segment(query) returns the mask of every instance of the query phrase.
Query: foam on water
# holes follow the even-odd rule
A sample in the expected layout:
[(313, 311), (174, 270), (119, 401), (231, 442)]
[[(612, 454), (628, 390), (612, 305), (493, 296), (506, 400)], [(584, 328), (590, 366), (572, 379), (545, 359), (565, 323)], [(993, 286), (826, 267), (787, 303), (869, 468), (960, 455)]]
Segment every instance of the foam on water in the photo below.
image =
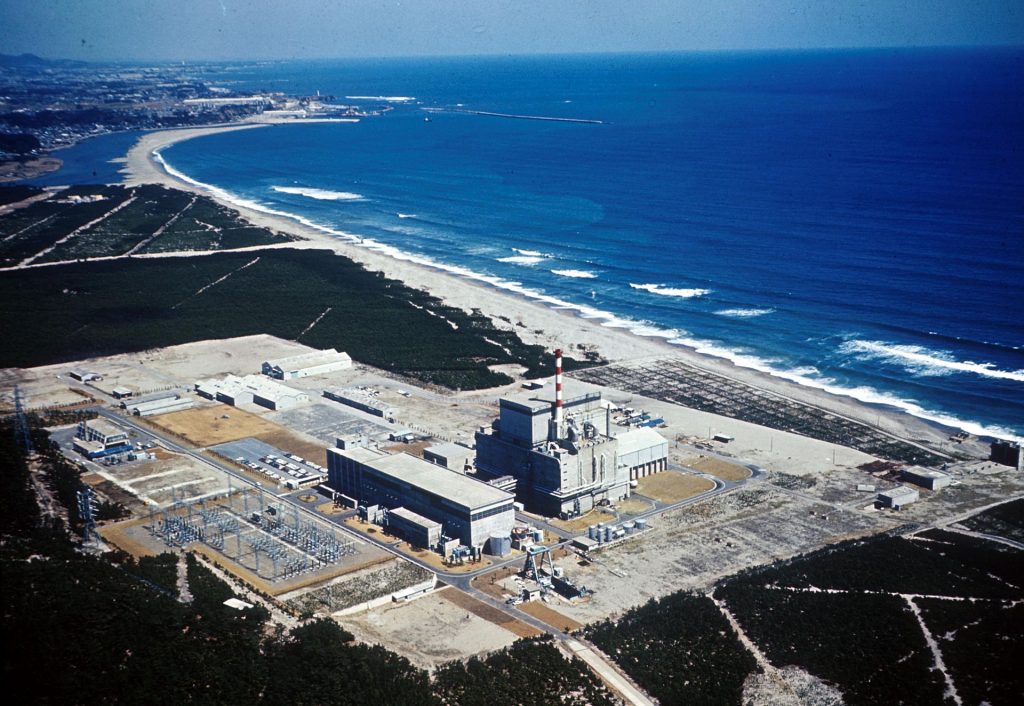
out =
[(716, 311), (715, 315), (725, 316), (735, 318), (752, 318), (766, 315), (774, 313), (776, 309), (768, 308), (733, 308)]
[(964, 373), (1005, 380), (1024, 382), (1024, 370), (1003, 370), (990, 363), (979, 363), (971, 361), (959, 361), (950, 353), (943, 351), (935, 351), (916, 345), (901, 345), (881, 341), (851, 340), (840, 345), (840, 352), (859, 356), (863, 359), (876, 359), (900, 365), (914, 374), (926, 376), (943, 376), (958, 373)]
[(386, 96), (354, 95), (344, 97), (347, 99), (352, 100), (373, 100), (396, 103), (406, 103), (416, 100), (416, 97), (406, 96)]
[(523, 255), (515, 255), (517, 256), (512, 256), (497, 258), (497, 262), (522, 265), (535, 265), (547, 259), (541, 256)]
[(550, 271), (556, 275), (569, 278), (588, 279), (594, 279), (598, 276), (593, 272), (584, 270), (568, 269), (560, 270), (554, 269)]
[(672, 288), (657, 284), (640, 284), (630, 283), (629, 286), (634, 289), (646, 291), (650, 293), (665, 296), (684, 298), (694, 298), (703, 296), (711, 292), (709, 289), (695, 288)]
[(365, 199), (362, 195), (355, 193), (334, 191), (316, 188), (300, 187), (271, 186), (271, 189), (276, 192), (299, 195), (318, 200), (339, 201), (352, 201)]

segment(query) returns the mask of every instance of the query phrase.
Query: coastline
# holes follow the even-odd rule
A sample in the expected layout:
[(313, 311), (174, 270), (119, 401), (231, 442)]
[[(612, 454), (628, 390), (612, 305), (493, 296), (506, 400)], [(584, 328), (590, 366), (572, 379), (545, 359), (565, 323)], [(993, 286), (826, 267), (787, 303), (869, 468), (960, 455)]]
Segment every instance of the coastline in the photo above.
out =
[(391, 247), (365, 242), (357, 235), (323, 227), (287, 213), (271, 211), (238, 199), (219, 189), (195, 181), (167, 166), (158, 155), (159, 150), (181, 141), (221, 132), (313, 121), (282, 120), (168, 130), (145, 134), (127, 154), (124, 170), (126, 186), (149, 183), (203, 194), (238, 212), (253, 224), (304, 238), (288, 245), (297, 248), (328, 249), (409, 286), (429, 292), (453, 306), (466, 310), (478, 309), (500, 326), (514, 330), (525, 342), (541, 345), (549, 349), (564, 348), (568, 355), (581, 358), (584, 350), (594, 350), (610, 363), (660, 357), (672, 357), (755, 388), (762, 389), (860, 421), (900, 437), (946, 447), (947, 430), (939, 424), (886, 405), (877, 405), (784, 379), (651, 336), (645, 336), (617, 327), (602, 324), (600, 319), (586, 318), (580, 311), (537, 300), (449, 268), (413, 260)]

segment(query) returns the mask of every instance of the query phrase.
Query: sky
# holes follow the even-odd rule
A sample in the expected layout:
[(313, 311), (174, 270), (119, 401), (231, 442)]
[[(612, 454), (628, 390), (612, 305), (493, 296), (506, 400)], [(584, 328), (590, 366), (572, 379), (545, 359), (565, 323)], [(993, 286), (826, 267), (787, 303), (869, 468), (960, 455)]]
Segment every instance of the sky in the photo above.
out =
[(141, 60), (297, 59), (439, 55), (790, 49), (898, 46), (1024, 45), (1024, 0), (0, 0), (0, 54), (34, 53), (44, 57), (102, 61)]

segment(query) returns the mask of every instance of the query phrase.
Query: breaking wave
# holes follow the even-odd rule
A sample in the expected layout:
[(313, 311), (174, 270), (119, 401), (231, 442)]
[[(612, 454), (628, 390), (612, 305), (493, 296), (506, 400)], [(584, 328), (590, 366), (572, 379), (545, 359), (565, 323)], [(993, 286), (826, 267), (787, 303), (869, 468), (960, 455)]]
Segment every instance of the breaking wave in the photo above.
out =
[(730, 309), (726, 309), (714, 312), (717, 315), (738, 318), (750, 318), (762, 316), (774, 313), (776, 309), (768, 308), (734, 308)]
[(350, 192), (341, 192), (315, 188), (301, 187), (272, 186), (271, 189), (277, 192), (289, 194), (299, 195), (318, 200), (339, 201), (345, 201), (364, 200), (363, 196), (359, 194)]
[(703, 296), (709, 293), (712, 290), (699, 288), (671, 288), (656, 284), (641, 284), (629, 283), (630, 288), (641, 290), (660, 295), (683, 298), (693, 298)]
[(875, 359), (901, 365), (911, 373), (923, 376), (943, 376), (958, 373), (967, 373), (992, 378), (1020, 382), (1024, 382), (1024, 370), (1003, 370), (990, 363), (981, 363), (970, 361), (959, 361), (952, 354), (942, 351), (934, 351), (921, 346), (892, 344), (880, 341), (853, 340), (843, 343), (840, 347), (840, 351), (847, 354), (856, 355), (862, 359)]
[(592, 272), (584, 270), (568, 269), (562, 270), (551, 270), (552, 273), (559, 276), (571, 278), (588, 279), (593, 279), (598, 278), (596, 274)]

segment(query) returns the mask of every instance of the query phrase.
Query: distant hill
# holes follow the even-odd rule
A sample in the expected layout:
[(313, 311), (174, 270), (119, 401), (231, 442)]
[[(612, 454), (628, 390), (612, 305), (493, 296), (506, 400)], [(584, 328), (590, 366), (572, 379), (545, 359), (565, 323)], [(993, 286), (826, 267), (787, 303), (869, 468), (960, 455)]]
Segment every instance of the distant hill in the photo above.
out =
[(85, 66), (87, 62), (63, 59), (52, 60), (43, 58), (30, 53), (25, 53), (18, 55), (14, 55), (0, 54), (0, 67), (50, 67), (61, 66), (66, 67), (81, 66)]

